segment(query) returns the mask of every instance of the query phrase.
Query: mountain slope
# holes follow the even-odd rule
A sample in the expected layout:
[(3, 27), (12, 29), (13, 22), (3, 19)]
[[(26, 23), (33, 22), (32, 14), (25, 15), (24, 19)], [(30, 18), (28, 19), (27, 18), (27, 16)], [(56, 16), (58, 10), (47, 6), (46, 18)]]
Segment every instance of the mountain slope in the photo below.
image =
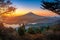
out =
[(54, 22), (58, 20), (60, 20), (60, 18), (56, 17), (49, 17), (39, 16), (31, 12), (28, 13), (22, 16), (10, 17), (8, 17), (4, 18), (4, 22), (6, 23), (13, 24), (17, 23), (15, 24), (19, 23), (18, 24), (24, 23), (28, 24), (26, 23), (35, 23), (33, 22), (40, 23), (50, 23)]
[(12, 17), (8, 17), (4, 18), (4, 22), (7, 23), (11, 23), (9, 24), (16, 23), (24, 23), (35, 22), (35, 20), (37, 20), (41, 18), (41, 19), (45, 17), (41, 16), (40, 16), (33, 14), (35, 13), (30, 12), (22, 16)]

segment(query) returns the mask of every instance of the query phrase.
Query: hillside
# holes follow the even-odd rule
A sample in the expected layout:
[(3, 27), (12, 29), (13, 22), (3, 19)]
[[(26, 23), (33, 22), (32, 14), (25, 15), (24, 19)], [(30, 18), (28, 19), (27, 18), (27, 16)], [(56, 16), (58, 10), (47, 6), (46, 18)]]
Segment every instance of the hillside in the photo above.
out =
[(31, 12), (28, 13), (22, 16), (10, 17), (5, 17), (3, 18), (5, 23), (12, 24), (17, 24), (26, 23), (24, 24), (31, 23), (35, 23), (33, 22), (40, 23), (49, 23), (53, 22), (51, 23), (58, 21), (56, 20), (60, 20), (60, 17), (49, 17), (39, 16)]

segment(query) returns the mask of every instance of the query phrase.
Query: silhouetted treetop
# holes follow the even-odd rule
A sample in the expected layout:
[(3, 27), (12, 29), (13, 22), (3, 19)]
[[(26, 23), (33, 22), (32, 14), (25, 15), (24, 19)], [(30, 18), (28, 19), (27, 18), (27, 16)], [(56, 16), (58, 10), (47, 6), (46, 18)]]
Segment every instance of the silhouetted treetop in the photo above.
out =
[(10, 12), (14, 12), (16, 8), (11, 5), (12, 4), (11, 0), (0, 0), (0, 14), (9, 13)]
[(49, 2), (44, 0), (42, 2), (43, 9), (47, 9), (52, 11), (60, 15), (60, 0), (53, 0), (53, 2)]

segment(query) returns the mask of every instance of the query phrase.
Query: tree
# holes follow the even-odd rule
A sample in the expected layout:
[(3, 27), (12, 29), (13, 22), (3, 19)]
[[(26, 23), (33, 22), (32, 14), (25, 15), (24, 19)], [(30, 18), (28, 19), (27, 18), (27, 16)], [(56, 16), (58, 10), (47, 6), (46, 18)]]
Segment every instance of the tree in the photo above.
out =
[(50, 28), (49, 25), (48, 27), (46, 27), (47, 32)]
[(18, 34), (14, 29), (10, 27), (11, 28), (7, 28), (1, 29), (0, 34), (0, 38), (3, 40), (20, 40), (20, 38)]
[(42, 32), (40, 28), (36, 28), (35, 31), (37, 33), (41, 33)]
[(28, 33), (33, 34), (37, 33), (32, 29), (34, 28), (30, 27), (28, 29)]
[[(16, 8), (11, 5), (11, 3), (12, 5), (11, 0), (0, 0), (0, 17), (2, 16), (1, 15), (10, 13), (15, 11)], [(0, 19), (0, 22), (2, 22), (2, 18), (1, 17)]]
[(18, 32), (20, 36), (24, 35), (25, 33), (25, 25), (23, 24), (18, 28)]
[(15, 9), (12, 5), (11, 7), (12, 2), (11, 4), (10, 0), (5, 1), (7, 0), (0, 0), (0, 14), (8, 13), (15, 10)]
[(43, 1), (42, 2), (43, 9), (47, 9), (52, 11), (60, 15), (60, 0), (53, 0), (53, 2)]

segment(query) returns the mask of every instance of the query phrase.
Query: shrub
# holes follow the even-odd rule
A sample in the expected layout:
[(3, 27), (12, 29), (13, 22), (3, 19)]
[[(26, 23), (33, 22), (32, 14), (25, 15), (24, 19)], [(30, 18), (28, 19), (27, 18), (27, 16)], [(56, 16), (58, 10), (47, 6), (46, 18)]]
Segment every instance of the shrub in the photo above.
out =
[(23, 35), (25, 34), (25, 25), (23, 25), (19, 27), (18, 30), (18, 34), (22, 36)]
[(33, 34), (35, 34), (35, 32), (31, 26), (29, 29), (28, 27), (28, 33)]

